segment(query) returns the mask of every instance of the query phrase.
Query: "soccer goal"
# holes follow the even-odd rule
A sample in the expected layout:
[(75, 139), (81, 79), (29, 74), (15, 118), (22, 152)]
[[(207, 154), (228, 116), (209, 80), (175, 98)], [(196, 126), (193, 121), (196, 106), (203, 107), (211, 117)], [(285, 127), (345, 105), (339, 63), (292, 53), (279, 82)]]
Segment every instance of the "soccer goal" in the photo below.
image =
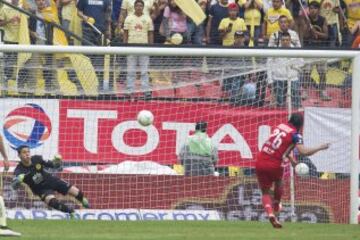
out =
[[(63, 158), (63, 168), (54, 173), (81, 188), (89, 199), (92, 209), (80, 209), (76, 212), (81, 219), (128, 220), (267, 220), (261, 204), (261, 193), (256, 181), (254, 168), (257, 154), (275, 126), (288, 120), (292, 112), (303, 112), (305, 122), (303, 133), (305, 147), (330, 142), (330, 148), (310, 157), (302, 157), (294, 150), (294, 156), (309, 167), (309, 173), (301, 176), (294, 173), (289, 163), (285, 162), (283, 208), (279, 215), (280, 221), (335, 223), (358, 223), (359, 165), (359, 125), (360, 57), (356, 51), (331, 51), (309, 50), (194, 48), (153, 47), (102, 47), (1, 45), (1, 85), (0, 114), (6, 148), (12, 164), (11, 171), (4, 179), (4, 194), (9, 217), (17, 219), (30, 218), (65, 218), (66, 216), (47, 210), (39, 198), (33, 195), (25, 188), (15, 191), (10, 188), (11, 172), (19, 160), (15, 149), (21, 145), (29, 146), (33, 154), (40, 154), (49, 159), (59, 152)], [(197, 122), (206, 122), (208, 134), (218, 153), (212, 166), (191, 165), (181, 158), (183, 146), (187, 144), (187, 136), (193, 133)], [(148, 126), (141, 126), (136, 115), (142, 110), (148, 110), (154, 115), (154, 123)], [(81, 208), (74, 199), (62, 198), (77, 208)]]

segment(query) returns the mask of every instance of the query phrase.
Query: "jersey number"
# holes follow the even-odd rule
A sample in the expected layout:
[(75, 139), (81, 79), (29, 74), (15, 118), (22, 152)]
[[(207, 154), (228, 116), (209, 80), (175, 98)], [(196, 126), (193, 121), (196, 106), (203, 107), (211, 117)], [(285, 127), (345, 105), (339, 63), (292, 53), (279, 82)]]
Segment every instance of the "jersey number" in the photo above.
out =
[(272, 149), (276, 150), (277, 148), (278, 150), (281, 145), (283, 140), (282, 138), (288, 135), (284, 132), (278, 129), (275, 129), (271, 135), (271, 137), (275, 137), (274, 138), (271, 144)]

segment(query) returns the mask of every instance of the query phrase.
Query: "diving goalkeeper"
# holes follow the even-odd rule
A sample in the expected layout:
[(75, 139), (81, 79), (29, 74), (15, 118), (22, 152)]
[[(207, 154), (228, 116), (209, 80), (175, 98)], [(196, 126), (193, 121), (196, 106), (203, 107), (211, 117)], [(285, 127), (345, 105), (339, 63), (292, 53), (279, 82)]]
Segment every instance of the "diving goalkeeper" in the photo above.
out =
[(17, 166), (14, 172), (15, 177), (12, 183), (14, 189), (18, 188), (23, 183), (27, 184), (34, 194), (38, 196), (50, 207), (69, 214), (71, 218), (74, 217), (74, 209), (61, 202), (55, 197), (54, 193), (57, 192), (63, 195), (69, 195), (74, 197), (81, 203), (84, 208), (89, 208), (89, 202), (78, 188), (53, 175), (46, 170), (49, 168), (61, 168), (61, 156), (55, 157), (53, 161), (44, 161), (41, 155), (37, 155), (31, 156), (29, 147), (24, 145), (17, 148), (20, 163)]

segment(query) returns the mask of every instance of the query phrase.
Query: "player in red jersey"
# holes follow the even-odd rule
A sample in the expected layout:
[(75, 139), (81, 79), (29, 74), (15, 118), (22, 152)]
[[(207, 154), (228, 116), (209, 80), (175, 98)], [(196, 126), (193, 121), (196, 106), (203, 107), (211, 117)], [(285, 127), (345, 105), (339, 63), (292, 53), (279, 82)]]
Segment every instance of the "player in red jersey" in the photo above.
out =
[[(270, 223), (272, 224), (274, 228), (281, 228), (282, 226), (275, 216), (281, 209), (281, 199), (283, 191), (282, 176), (283, 178), (283, 164), (284, 160), (290, 160), (293, 165), (297, 164), (295, 159), (294, 161), (290, 153), (296, 147), (300, 155), (309, 156), (314, 154), (319, 151), (327, 149), (329, 144), (323, 144), (314, 148), (308, 148), (304, 147), (301, 134), (299, 133), (303, 125), (303, 116), (298, 113), (292, 114), (288, 123), (283, 123), (277, 126), (263, 146), (257, 157), (256, 170), (257, 179), (262, 192), (262, 200), (263, 206), (269, 218)], [(273, 202), (269, 192), (273, 184), (275, 185), (274, 190), (274, 200)]]

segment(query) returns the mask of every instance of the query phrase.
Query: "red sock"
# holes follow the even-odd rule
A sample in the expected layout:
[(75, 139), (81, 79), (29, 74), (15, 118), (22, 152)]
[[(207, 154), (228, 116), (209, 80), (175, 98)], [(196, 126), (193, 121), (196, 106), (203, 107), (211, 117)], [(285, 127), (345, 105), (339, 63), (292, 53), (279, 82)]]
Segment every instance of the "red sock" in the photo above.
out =
[(265, 194), (262, 196), (262, 200), (263, 206), (265, 210), (268, 215), (272, 215), (273, 214), (272, 201), (271, 196), (269, 194)]
[(278, 203), (282, 202), (281, 201), (281, 199), (283, 192), (283, 187), (282, 185), (279, 187), (275, 186), (274, 193), (274, 201)]

